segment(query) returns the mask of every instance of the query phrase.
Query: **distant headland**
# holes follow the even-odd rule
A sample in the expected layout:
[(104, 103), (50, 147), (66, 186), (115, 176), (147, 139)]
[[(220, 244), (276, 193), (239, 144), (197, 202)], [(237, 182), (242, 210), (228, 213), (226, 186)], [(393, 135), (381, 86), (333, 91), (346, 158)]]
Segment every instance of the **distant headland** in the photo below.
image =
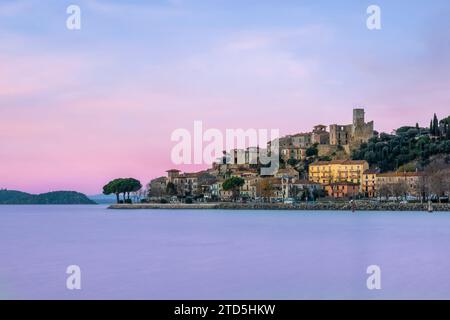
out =
[(50, 204), (54, 205), (59, 204), (97, 204), (85, 195), (81, 193), (73, 191), (58, 191), (40, 194), (31, 194), (19, 191), (13, 190), (0, 190), (0, 204), (7, 205), (17, 205), (24, 204), (22, 205), (43, 204)]

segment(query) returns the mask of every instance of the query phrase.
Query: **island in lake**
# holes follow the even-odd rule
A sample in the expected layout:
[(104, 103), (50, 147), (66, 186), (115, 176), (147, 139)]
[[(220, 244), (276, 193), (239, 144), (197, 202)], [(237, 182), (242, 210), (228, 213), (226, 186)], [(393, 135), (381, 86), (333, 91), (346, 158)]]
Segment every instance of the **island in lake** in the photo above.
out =
[(59, 191), (51, 192), (40, 194), (31, 194), (19, 191), (11, 190), (0, 190), (0, 204), (8, 204), (12, 205), (25, 204), (97, 204), (85, 195), (81, 193), (73, 191)]

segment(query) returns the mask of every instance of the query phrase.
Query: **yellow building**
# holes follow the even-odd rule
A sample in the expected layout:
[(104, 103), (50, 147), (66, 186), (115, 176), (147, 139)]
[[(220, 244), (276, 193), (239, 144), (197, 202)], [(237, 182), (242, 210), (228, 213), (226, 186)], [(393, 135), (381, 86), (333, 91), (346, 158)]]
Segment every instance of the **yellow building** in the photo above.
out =
[(361, 185), (361, 192), (365, 195), (363, 196), (367, 197), (371, 198), (376, 196), (376, 187), (378, 170), (373, 170), (369, 169), (369, 170), (364, 171), (362, 180)]
[(361, 185), (364, 171), (369, 170), (369, 164), (363, 160), (334, 160), (332, 161), (320, 161), (313, 163), (309, 166), (309, 180), (324, 185), (335, 183), (347, 182)]

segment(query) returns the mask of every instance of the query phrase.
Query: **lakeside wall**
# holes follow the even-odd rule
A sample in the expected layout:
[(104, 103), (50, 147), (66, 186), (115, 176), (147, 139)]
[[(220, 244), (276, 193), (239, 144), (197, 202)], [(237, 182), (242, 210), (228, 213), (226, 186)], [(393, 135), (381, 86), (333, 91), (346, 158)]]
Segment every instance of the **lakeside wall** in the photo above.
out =
[[(210, 203), (188, 204), (160, 204), (156, 203), (146, 204), (116, 204), (109, 206), (109, 209), (169, 209), (173, 210), (190, 209), (211, 209), (234, 210), (319, 210), (342, 211), (351, 211), (352, 207), (350, 203), (336, 202), (318, 202), (314, 203), (287, 204), (279, 203)], [(356, 211), (427, 211), (428, 207), (427, 204), (413, 203), (404, 204), (396, 203), (384, 203), (358, 202), (356, 205)], [(434, 211), (439, 212), (450, 212), (450, 204), (433, 204)]]

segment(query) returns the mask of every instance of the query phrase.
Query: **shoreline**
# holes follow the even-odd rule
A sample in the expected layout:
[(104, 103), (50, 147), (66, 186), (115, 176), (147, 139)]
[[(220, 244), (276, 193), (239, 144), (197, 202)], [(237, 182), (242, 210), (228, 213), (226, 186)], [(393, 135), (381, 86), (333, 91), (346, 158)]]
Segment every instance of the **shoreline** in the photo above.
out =
[[(291, 211), (296, 210), (307, 211), (352, 211), (352, 205), (348, 203), (336, 203), (328, 202), (306, 203), (293, 204), (273, 203), (229, 203), (226, 202), (222, 203), (174, 204), (146, 203), (148, 204), (114, 204), (109, 206), (108, 209), (131, 210), (141, 209), (176, 210), (261, 210), (284, 210)], [(428, 212), (428, 204), (412, 203), (405, 204), (395, 203), (356, 203), (356, 211), (421, 211)], [(450, 212), (450, 203), (438, 204), (434, 203), (433, 208), (434, 212)]]

